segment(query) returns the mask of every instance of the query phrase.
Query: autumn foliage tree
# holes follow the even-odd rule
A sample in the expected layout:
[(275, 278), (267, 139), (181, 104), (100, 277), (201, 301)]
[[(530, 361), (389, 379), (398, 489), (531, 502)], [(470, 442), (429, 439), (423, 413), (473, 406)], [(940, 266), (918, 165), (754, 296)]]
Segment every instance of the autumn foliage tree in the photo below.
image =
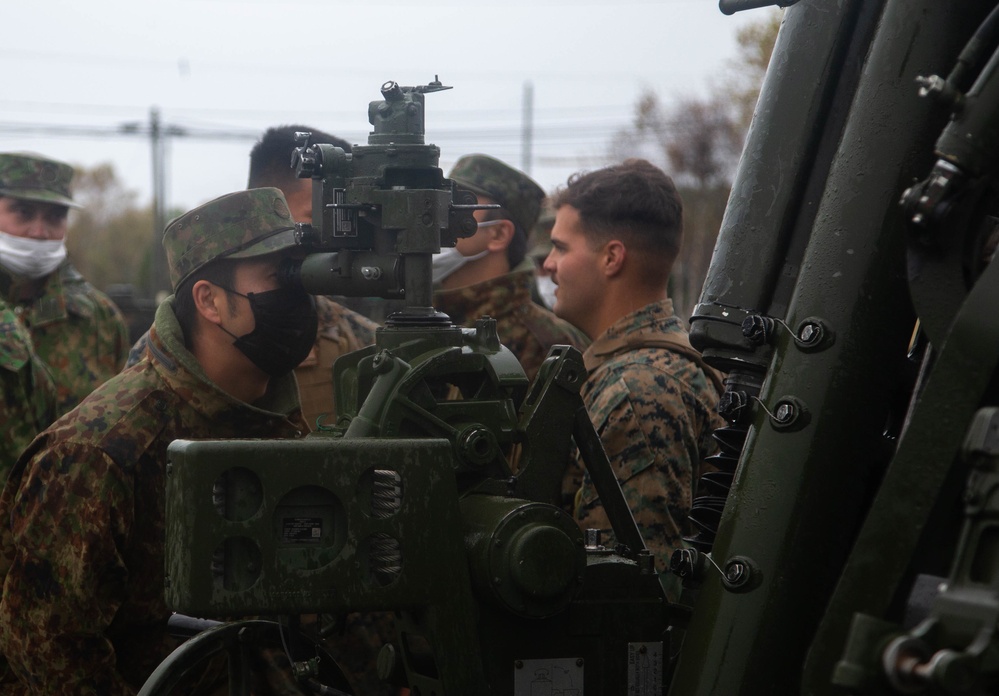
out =
[(102, 164), (90, 169), (78, 167), (74, 183), (74, 198), (84, 206), (72, 214), (67, 235), (67, 248), (69, 257), (80, 272), (96, 287), (105, 289), (114, 284), (130, 284), (143, 289), (147, 285), (153, 240), (152, 229), (152, 212), (150, 208), (136, 206), (137, 193), (126, 188), (118, 179), (111, 164)]

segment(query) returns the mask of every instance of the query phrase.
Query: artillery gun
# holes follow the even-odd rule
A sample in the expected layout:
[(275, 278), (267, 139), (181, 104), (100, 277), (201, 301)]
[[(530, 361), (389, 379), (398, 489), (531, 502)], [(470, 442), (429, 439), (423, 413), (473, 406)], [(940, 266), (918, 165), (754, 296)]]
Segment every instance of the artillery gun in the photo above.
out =
[[(351, 416), (341, 437), (321, 432), (302, 445), (249, 445), (237, 456), (228, 443), (179, 445), (172, 479), (181, 482), (182, 459), (198, 447), (211, 472), (170, 489), (175, 513), (215, 535), (189, 562), (189, 584), (175, 564), (169, 571), (178, 606), (200, 610), (305, 611), (312, 605), (401, 608), (403, 630), (429, 637), (437, 676), (427, 677), (406, 654), (401, 659), (414, 694), (529, 694), (533, 685), (515, 674), (536, 659), (579, 658), (582, 693), (667, 694), (671, 696), (986, 694), (999, 692), (996, 628), (999, 617), (999, 382), (999, 270), (992, 262), (999, 237), (999, 8), (994, 0), (799, 0), (787, 6), (692, 327), (691, 340), (728, 377), (720, 408), (730, 425), (716, 434), (722, 447), (690, 513), (697, 533), (673, 561), (688, 590), (677, 605), (666, 602), (611, 480), (601, 479), (623, 547), (612, 551), (587, 542), (555, 515), (554, 461), (566, 454), (571, 432), (597, 478), (608, 474), (574, 392), (581, 368), (572, 350), (558, 351), (530, 387), (494, 343), (487, 322), (470, 332), (434, 325), (435, 336), (462, 336), (443, 347), (427, 365), (409, 347), (430, 342), (432, 311), (419, 305), (379, 336), (379, 346), (337, 365), (339, 402)], [(264, 551), (260, 537), (288, 538), (272, 515), (251, 530), (251, 519), (200, 521), (220, 512), (189, 497), (212, 487), (223, 470), (262, 482), (248, 507), (321, 504), (282, 498), (286, 481), (310, 481), (308, 491), (335, 501), (321, 526), (341, 534), (319, 544)], [(238, 538), (252, 540), (261, 557), (233, 542), (229, 552), (265, 569), (250, 578), (213, 579), (206, 557)], [(463, 229), (461, 206), (474, 201), (435, 178), (421, 189), (452, 201), (432, 214), (441, 241)], [(474, 418), (421, 387), (399, 389), (413, 369), (457, 382)], [(358, 225), (373, 212), (344, 185), (325, 192), (318, 183), (316, 216), (358, 213)], [(526, 581), (505, 548), (517, 533), (532, 541), (527, 558), (551, 544), (560, 549), (557, 564), (537, 563)], [(428, 234), (421, 248), (396, 246), (405, 272), (418, 275), (434, 245)], [(413, 194), (395, 239), (416, 237), (423, 198)], [(394, 499), (400, 476), (403, 502), (389, 516), (356, 510), (367, 500)], [(267, 602), (230, 604), (216, 600), (273, 586)], [(514, 472), (501, 454), (518, 443), (526, 450), (525, 468)], [(724, 12), (764, 5), (760, 0), (720, 0)], [(209, 591), (182, 596), (198, 572)], [(520, 514), (539, 525), (507, 528)], [(531, 426), (560, 437), (531, 439)], [(267, 457), (280, 473), (264, 480)], [(556, 691), (548, 675), (533, 684)], [(628, 671), (645, 659), (655, 669)], [(290, 519), (321, 518), (305, 510)]]
[[(308, 255), (282, 269), (283, 281), (315, 293), (403, 298), (406, 308), (390, 315), (371, 346), (337, 360), (333, 369), (338, 418), (299, 441), (177, 441), (170, 445), (167, 475), (167, 599), (174, 610), (195, 616), (269, 616), (395, 610), (398, 639), (379, 654), (380, 674), (417, 694), (526, 693), (544, 686), (582, 694), (587, 682), (661, 690), (669, 636), (663, 631), (685, 612), (665, 599), (667, 594), (578, 395), (586, 373), (578, 350), (555, 346), (532, 384), (511, 352), (500, 344), (494, 320), (483, 316), (472, 329), (462, 329), (432, 307), (431, 256), (477, 230), (473, 210), (486, 207), (441, 174), (438, 147), (424, 143), (424, 97), (447, 87), (436, 81), (414, 88), (387, 82), (367, 114), (374, 127), (366, 146), (355, 146), (350, 154), (330, 144), (312, 144), (304, 133), (293, 163), (299, 175), (313, 180), (313, 224), (298, 225), (296, 238)], [(292, 620), (269, 624), (258, 619), (211, 629), (185, 644), (157, 669), (142, 692), (167, 693), (202, 659), (222, 650), (229, 652), (232, 692), (245, 693), (250, 680), (243, 669), (254, 641), (276, 633), (289, 644)], [(561, 506), (562, 475), (573, 443), (583, 452), (620, 544), (606, 549), (593, 534), (588, 539)], [(293, 661), (304, 686), (325, 689), (312, 651)]]

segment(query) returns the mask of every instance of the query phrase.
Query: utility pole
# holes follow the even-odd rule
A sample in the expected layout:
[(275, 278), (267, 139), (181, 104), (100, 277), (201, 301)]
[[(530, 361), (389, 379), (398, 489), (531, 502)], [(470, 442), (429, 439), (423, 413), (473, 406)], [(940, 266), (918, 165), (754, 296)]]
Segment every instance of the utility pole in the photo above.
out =
[(153, 210), (153, 246), (150, 296), (155, 298), (158, 293), (170, 290), (165, 253), (161, 241), (165, 225), (166, 192), (165, 187), (166, 176), (165, 171), (165, 140), (158, 107), (152, 107), (150, 111), (150, 127), (149, 131), (151, 147)]
[(521, 148), (521, 170), (530, 176), (532, 165), (533, 127), (533, 85), (530, 81), (524, 82)]

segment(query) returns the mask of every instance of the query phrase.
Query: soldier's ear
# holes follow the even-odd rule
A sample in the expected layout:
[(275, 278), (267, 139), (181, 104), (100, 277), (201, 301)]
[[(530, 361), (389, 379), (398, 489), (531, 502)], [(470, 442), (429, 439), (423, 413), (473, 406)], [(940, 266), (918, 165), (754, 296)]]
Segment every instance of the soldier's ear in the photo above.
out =
[(199, 315), (209, 322), (221, 325), (222, 321), (222, 314), (226, 309), (227, 300), (224, 290), (205, 280), (198, 280), (191, 288), (193, 303)]
[(620, 240), (611, 240), (605, 244), (602, 254), (602, 259), (604, 275), (610, 277), (616, 276), (622, 272), (627, 255), (627, 248)]
[(488, 236), (488, 242), (487, 247), (489, 251), (496, 252), (505, 251), (513, 239), (516, 229), (514, 223), (506, 219), (496, 221), (498, 224), (493, 225), (483, 230)]

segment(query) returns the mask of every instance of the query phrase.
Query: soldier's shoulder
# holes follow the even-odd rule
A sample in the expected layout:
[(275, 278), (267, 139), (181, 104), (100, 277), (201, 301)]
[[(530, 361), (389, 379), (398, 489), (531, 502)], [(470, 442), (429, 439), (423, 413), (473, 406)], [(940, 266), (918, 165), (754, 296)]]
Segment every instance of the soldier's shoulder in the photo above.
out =
[(65, 264), (59, 270), (63, 291), (66, 296), (68, 308), (74, 310), (79, 314), (98, 317), (112, 318), (124, 324), (124, 319), (119, 309), (109, 296), (94, 286), (88, 281), (70, 264)]
[(126, 369), (97, 388), (74, 409), (60, 419), (57, 423), (67, 433), (73, 432), (84, 439), (98, 443), (110, 433), (146, 429), (159, 429), (164, 421), (163, 414), (169, 406), (169, 396), (166, 389), (150, 364), (146, 363)]

